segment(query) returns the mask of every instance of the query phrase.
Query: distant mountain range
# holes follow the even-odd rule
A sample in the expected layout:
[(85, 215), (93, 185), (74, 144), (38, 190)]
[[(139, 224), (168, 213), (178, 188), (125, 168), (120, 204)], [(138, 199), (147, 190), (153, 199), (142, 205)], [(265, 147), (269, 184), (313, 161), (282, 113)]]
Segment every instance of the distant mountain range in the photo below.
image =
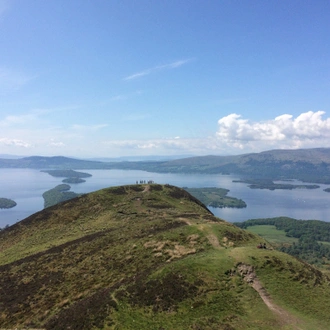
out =
[(176, 173), (204, 173), (215, 174), (219, 173), (226, 174), (234, 173), (247, 177), (277, 179), (299, 179), (307, 182), (330, 183), (330, 148), (316, 148), (312, 149), (282, 150), (273, 150), (257, 153), (253, 153), (234, 156), (207, 156), (191, 157), (171, 160), (145, 161), (101, 161), (83, 160), (59, 156), (53, 157), (48, 157), (34, 156), (17, 159), (0, 158), (0, 168), (23, 168), (46, 169), (120, 169), (143, 170), (151, 172)]

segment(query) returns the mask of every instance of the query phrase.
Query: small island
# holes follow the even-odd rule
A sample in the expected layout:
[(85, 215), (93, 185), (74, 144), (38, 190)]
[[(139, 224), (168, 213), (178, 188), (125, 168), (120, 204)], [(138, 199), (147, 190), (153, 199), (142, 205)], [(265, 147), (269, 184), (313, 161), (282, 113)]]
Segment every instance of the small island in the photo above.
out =
[(62, 177), (66, 178), (61, 181), (64, 183), (77, 184), (87, 182), (83, 178), (91, 177), (92, 175), (88, 173), (81, 172), (75, 171), (71, 169), (65, 169), (61, 170), (60, 169), (56, 170), (45, 170), (41, 171), (49, 174), (54, 177)]
[(86, 182), (87, 181), (83, 179), (78, 177), (68, 177), (70, 178), (63, 179), (62, 182), (64, 183), (77, 184)]
[(299, 185), (291, 184), (275, 183), (271, 180), (267, 179), (245, 179), (243, 180), (233, 180), (233, 182), (243, 183), (247, 183), (249, 188), (254, 189), (266, 189), (270, 190), (281, 189), (291, 190), (296, 189), (316, 189), (321, 187), (318, 185)]
[(330, 193), (330, 188), (326, 188), (325, 190), (324, 188), (324, 191)]
[(68, 191), (71, 189), (70, 185), (65, 184), (61, 184), (43, 193), (44, 203), (44, 208), (46, 208), (57, 204), (64, 201), (80, 196), (81, 195), (76, 193)]
[(17, 204), (16, 202), (10, 199), (4, 198), (0, 198), (0, 209), (7, 209), (15, 207)]
[(198, 199), (204, 204), (211, 207), (218, 208), (245, 208), (247, 205), (243, 200), (232, 197), (226, 196), (229, 191), (228, 189), (211, 187), (212, 188), (190, 188), (184, 187), (185, 190)]
[(40, 172), (44, 172), (49, 174), (54, 177), (58, 177), (73, 178), (84, 178), (91, 177), (92, 175), (88, 173), (81, 172), (75, 171), (71, 169), (67, 169), (65, 170), (43, 170)]

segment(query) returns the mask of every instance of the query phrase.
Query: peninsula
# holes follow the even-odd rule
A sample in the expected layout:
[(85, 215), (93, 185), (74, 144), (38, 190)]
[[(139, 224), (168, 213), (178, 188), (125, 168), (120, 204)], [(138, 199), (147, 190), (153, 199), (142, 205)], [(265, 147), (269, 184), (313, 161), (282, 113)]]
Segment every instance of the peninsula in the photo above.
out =
[(71, 186), (66, 184), (61, 184), (43, 193), (44, 203), (44, 208), (46, 208), (55, 205), (59, 203), (79, 196), (79, 194), (69, 191), (71, 188)]
[(228, 196), (227, 197), (228, 189), (211, 187), (205, 188), (188, 188), (184, 187), (184, 189), (207, 206), (218, 208), (226, 208), (224, 207), (233, 208), (245, 208), (247, 205), (243, 200)]
[(266, 189), (270, 190), (283, 189), (287, 190), (300, 189), (316, 189), (320, 187), (319, 185), (311, 184), (303, 184), (296, 185), (298, 184), (280, 183), (275, 183), (271, 180), (265, 179), (247, 179), (245, 180), (233, 180), (233, 182), (244, 183), (248, 184), (248, 187), (252, 189)]

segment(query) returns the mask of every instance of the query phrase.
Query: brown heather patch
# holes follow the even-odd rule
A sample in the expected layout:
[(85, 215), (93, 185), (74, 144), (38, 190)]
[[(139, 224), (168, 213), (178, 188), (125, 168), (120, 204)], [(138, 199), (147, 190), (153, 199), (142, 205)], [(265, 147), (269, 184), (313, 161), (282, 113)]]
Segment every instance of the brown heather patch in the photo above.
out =
[(111, 324), (110, 313), (111, 309), (116, 309), (117, 304), (116, 303), (111, 296), (111, 289), (102, 289), (85, 299), (76, 302), (69, 307), (64, 309), (58, 314), (49, 319), (45, 324), (45, 328), (50, 330), (57, 329), (87, 330), (91, 329), (94, 327), (102, 329), (104, 326), (105, 320), (108, 319), (108, 324)]
[(240, 229), (236, 227), (235, 230), (226, 230), (223, 234), (227, 239), (227, 241), (231, 241), (236, 243), (237, 244), (241, 242), (246, 242), (256, 237), (253, 234), (246, 231)]
[(160, 185), (151, 184), (149, 189), (151, 190), (149, 191), (156, 191), (158, 192), (163, 191), (163, 187), (164, 186)]
[(291, 262), (286, 262), (275, 256), (272, 256), (270, 259), (267, 255), (263, 264), (260, 268), (271, 268), (275, 269), (279, 271), (288, 270), (290, 271), (290, 279), (312, 287), (316, 287), (325, 284), (330, 286), (330, 279), (327, 275), (323, 273), (318, 269), (303, 261), (298, 264), (294, 264)]
[(153, 200), (149, 199), (149, 200), (144, 202), (145, 206), (149, 208), (160, 209), (168, 209), (173, 207), (170, 203), (164, 202), (160, 202), (156, 200)]
[(112, 194), (119, 195), (126, 195), (126, 191), (125, 186), (119, 186), (121, 187), (117, 187), (108, 189), (108, 191), (112, 193)]
[(152, 307), (153, 312), (175, 312), (177, 309), (177, 304), (186, 299), (195, 297), (199, 291), (199, 287), (203, 285), (203, 281), (199, 280), (192, 283), (188, 280), (184, 274), (178, 273), (169, 273), (160, 279), (150, 279), (146, 281), (142, 278), (139, 278), (133, 285), (129, 285), (126, 290), (128, 294), (126, 299), (131, 304), (143, 307), (143, 306)]
[(143, 185), (131, 185), (130, 184), (129, 189), (134, 191), (137, 192), (143, 192), (145, 188)]

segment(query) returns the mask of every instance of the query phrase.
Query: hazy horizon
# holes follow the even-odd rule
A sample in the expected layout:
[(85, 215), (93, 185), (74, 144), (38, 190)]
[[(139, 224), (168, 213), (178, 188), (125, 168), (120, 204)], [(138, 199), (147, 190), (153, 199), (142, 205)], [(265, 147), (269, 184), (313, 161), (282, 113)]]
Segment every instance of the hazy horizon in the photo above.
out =
[[(159, 159), (160, 160), (168, 159), (168, 160), (188, 158), (197, 157), (205, 157), (209, 156), (212, 157), (216, 156), (223, 157), (240, 156), (248, 153), (241, 152), (241, 153), (238, 152), (234, 154), (209, 154), (205, 155), (201, 154), (190, 154), (183, 155), (185, 154), (171, 155), (159, 155), (155, 154), (151, 155), (137, 155), (113, 156), (114, 157), (108, 156), (109, 157), (104, 156), (94, 157), (90, 156), (82, 157), (77, 156), (56, 154), (50, 155), (35, 154), (23, 155), (4, 154), (0, 154), (0, 159), (19, 159), (29, 157), (65, 157), (74, 159), (89, 160), (97, 160), (101, 161), (112, 160), (123, 160), (132, 159), (130, 160), (139, 159), (143, 159), (148, 160), (150, 159), (155, 160)], [(284, 149), (286, 148), (280, 149), (268, 149), (259, 152), (269, 152), (279, 150), (301, 150), (324, 149), (329, 149), (330, 147), (322, 147), (318, 148), (306, 148)], [(253, 153), (260, 153), (258, 152), (250, 152)]]

